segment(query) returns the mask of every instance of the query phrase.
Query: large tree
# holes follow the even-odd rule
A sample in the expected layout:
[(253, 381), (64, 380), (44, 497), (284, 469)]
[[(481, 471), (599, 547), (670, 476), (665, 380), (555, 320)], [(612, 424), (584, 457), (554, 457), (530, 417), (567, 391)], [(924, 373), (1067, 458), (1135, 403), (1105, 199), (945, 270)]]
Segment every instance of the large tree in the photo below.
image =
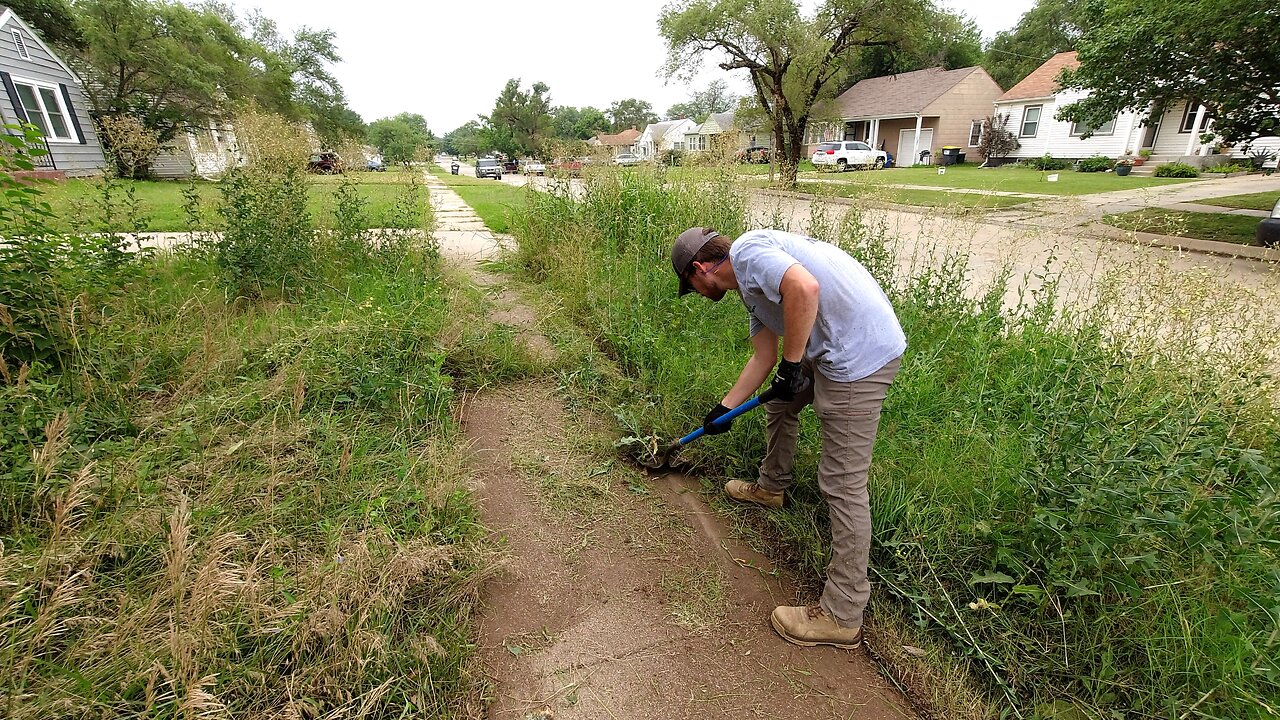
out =
[(700, 123), (705, 121), (710, 114), (725, 112), (737, 106), (739, 98), (729, 91), (727, 82), (722, 79), (717, 79), (710, 82), (704, 90), (693, 92), (687, 101), (675, 104), (667, 110), (666, 119), (688, 118)]
[(483, 127), (479, 121), (472, 120), (446, 134), (442, 140), (443, 149), (450, 154), (465, 156), (476, 155), (481, 151)]
[(331, 31), (302, 28), (289, 40), (282, 38), (271, 21), (255, 13), (245, 27), (226, 4), (209, 3), (196, 7), (160, 0), (76, 0), (73, 7), (79, 34), (78, 44), (62, 46), (64, 59), (86, 80), (85, 89), (94, 117), (132, 116), (166, 143), (186, 128), (207, 126), (227, 118), (239, 105), (254, 103), (290, 119), (310, 121), (324, 140), (357, 135), (364, 129), (359, 117), (347, 109), (341, 88), (327, 67), (338, 60)]
[(643, 129), (649, 124), (658, 122), (658, 117), (654, 112), (651, 103), (635, 98), (628, 98), (614, 102), (606, 112), (612, 124), (612, 131), (617, 132), (631, 128)]
[(541, 155), (553, 132), (549, 87), (541, 82), (534, 83), (528, 91), (522, 90), (520, 79), (510, 79), (496, 99), (494, 110), (485, 119), (485, 130), (483, 135), (490, 149), (497, 150), (510, 157), (536, 155)]
[(377, 120), (369, 124), (367, 134), (369, 142), (377, 148), (386, 162), (407, 164), (413, 161), (423, 149), (434, 139), (424, 119), (420, 114), (408, 113), (401, 113), (396, 116)]
[(987, 48), (983, 66), (1002, 87), (1008, 89), (1024, 78), (1055, 54), (1075, 49), (1082, 35), (1085, 23), (1084, 16), (1089, 3), (1078, 0), (1038, 0), (1035, 6), (1022, 15), (1014, 29), (998, 33)]
[(45, 41), (65, 47), (78, 47), (83, 43), (76, 17), (67, 0), (8, 0), (5, 4), (38, 32)]
[(611, 126), (608, 119), (600, 109), (590, 106), (579, 108), (568, 106), (559, 106), (551, 110), (553, 133), (556, 138), (568, 140), (586, 140), (601, 132), (609, 130)]
[(849, 86), (863, 79), (908, 72), (935, 67), (953, 70), (982, 64), (984, 59), (981, 32), (974, 21), (965, 16), (942, 9), (931, 8), (903, 28), (903, 36), (900, 43), (856, 48), (846, 56), (844, 85)]
[(928, 0), (825, 0), (812, 17), (803, 17), (795, 0), (688, 0), (666, 8), (659, 22), (660, 33), (668, 44), (667, 76), (681, 75), (698, 68), (705, 56), (714, 54), (723, 70), (747, 70), (758, 104), (766, 115), (772, 134), (784, 185), (793, 186), (808, 124), (816, 105), (835, 96), (843, 77), (842, 68), (846, 54), (857, 48), (898, 45), (932, 8)]
[(1275, 37), (1280, 14), (1274, 0), (1163, 0), (1157, 4), (1139, 0), (1111, 0), (1090, 5), (1087, 29), (1078, 46), (1081, 67), (1063, 74), (1064, 87), (1088, 91), (1089, 97), (1061, 108), (1057, 117), (1095, 128), (1114, 118), (1119, 111), (1167, 107), (1186, 99), (1203, 103), (1214, 122), (1213, 133), (1229, 144), (1247, 144), (1257, 137), (1280, 134), (1280, 50)]
[(256, 11), (249, 16), (248, 23), (261, 58), (252, 64), (258, 69), (258, 101), (286, 117), (310, 122), (322, 141), (332, 145), (339, 144), (343, 139), (361, 137), (366, 127), (361, 118), (347, 107), (344, 91), (329, 67), (341, 61), (334, 43), (335, 35), (332, 30), (301, 27), (290, 40), (281, 35), (275, 22)]
[(218, 12), (151, 0), (81, 0), (74, 5), (83, 39), (82, 46), (64, 53), (65, 59), (86, 81), (84, 89), (96, 117), (132, 115), (167, 143), (186, 125), (204, 126), (222, 117), (231, 104), (253, 98), (255, 87), (253, 69), (245, 59), (258, 56), (255, 46)]

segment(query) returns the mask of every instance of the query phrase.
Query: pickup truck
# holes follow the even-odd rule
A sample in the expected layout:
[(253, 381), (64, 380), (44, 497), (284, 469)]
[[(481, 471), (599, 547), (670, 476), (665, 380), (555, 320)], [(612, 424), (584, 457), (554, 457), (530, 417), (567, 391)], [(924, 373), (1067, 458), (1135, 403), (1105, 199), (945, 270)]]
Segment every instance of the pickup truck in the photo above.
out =
[(475, 169), (475, 174), (476, 178), (492, 177), (497, 180), (501, 180), (503, 171), (501, 165), (496, 159), (490, 158), (480, 158), (476, 160)]

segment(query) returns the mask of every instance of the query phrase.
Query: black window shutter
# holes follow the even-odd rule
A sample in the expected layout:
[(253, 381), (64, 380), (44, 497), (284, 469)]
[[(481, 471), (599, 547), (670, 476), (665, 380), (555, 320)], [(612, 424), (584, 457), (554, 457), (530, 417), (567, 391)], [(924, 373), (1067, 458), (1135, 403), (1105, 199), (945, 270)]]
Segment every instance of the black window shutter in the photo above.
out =
[(25, 123), (30, 122), (16, 92), (16, 89), (8, 72), (0, 71), (0, 81), (2, 81), (15, 113), (20, 122)]
[(59, 84), (60, 89), (65, 106), (70, 117), (70, 121), (79, 139), (79, 144), (87, 144), (87, 139), (83, 131), (73, 106), (67, 85), (63, 84)]

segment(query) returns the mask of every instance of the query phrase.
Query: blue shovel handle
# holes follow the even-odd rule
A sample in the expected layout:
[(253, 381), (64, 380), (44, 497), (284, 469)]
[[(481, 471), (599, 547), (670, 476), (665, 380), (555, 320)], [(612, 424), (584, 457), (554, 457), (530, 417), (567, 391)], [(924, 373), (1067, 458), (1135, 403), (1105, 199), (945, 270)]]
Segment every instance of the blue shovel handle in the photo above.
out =
[[(712, 424), (717, 425), (728, 422), (754, 409), (763, 403), (773, 399), (772, 389), (745, 402), (716, 419)], [(706, 433), (704, 427), (699, 427), (678, 441), (676, 446), (682, 446), (697, 439)]]

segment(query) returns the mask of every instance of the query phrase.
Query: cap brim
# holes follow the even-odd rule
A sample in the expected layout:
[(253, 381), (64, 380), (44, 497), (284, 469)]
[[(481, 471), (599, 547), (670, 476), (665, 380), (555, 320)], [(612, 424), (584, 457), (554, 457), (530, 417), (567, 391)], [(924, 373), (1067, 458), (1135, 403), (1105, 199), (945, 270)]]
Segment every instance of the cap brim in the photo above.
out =
[(683, 296), (694, 291), (694, 289), (690, 283), (682, 277), (679, 282), (679, 290), (678, 295)]

